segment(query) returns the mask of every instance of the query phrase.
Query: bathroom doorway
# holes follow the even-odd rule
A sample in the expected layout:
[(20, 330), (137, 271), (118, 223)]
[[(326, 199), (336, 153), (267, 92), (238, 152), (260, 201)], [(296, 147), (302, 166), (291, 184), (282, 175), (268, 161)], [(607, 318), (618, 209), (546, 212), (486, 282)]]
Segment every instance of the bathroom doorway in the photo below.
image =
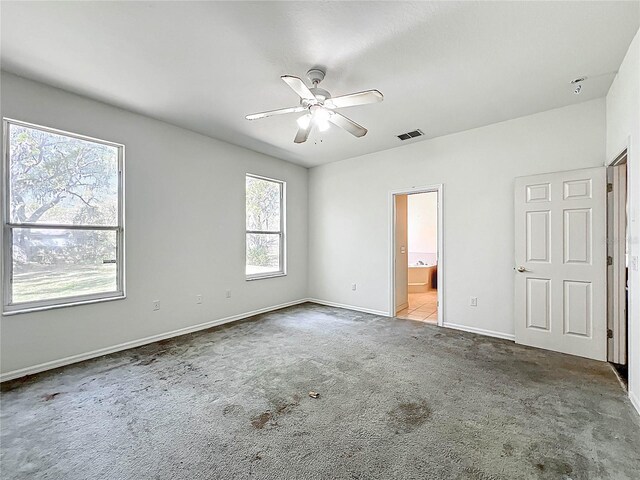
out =
[(392, 263), (393, 261), (391, 316), (440, 325), (443, 323), (442, 307), (442, 220), (441, 216), (442, 200), (442, 185), (392, 193)]

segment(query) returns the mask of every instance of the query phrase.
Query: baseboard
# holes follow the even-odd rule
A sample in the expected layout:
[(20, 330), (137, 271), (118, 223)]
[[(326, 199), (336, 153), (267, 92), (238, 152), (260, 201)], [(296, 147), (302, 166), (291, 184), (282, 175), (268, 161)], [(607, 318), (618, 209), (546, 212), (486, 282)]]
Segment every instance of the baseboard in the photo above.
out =
[(389, 317), (389, 312), (385, 311), (381, 311), (367, 308), (350, 305), (337, 303), (319, 299), (312, 298), (308, 298), (306, 301), (322, 305), (341, 308), (382, 316)]
[(445, 328), (449, 328), (468, 332), (483, 335), (514, 341), (515, 339), (515, 335), (479, 328), (445, 322), (443, 325)]
[[(516, 337), (512, 334), (508, 334), (474, 327), (450, 323), (444, 323), (444, 327), (468, 332), (483, 335), (514, 341)], [(323, 305), (341, 308), (388, 317), (389, 317), (389, 313), (385, 311), (382, 311), (333, 302), (312, 298), (308, 298), (306, 301)]]
[(633, 392), (629, 391), (628, 395), (631, 402), (634, 407), (638, 413), (639, 415), (640, 413), (640, 400)]
[(402, 310), (406, 308), (408, 308), (409, 304), (408, 303), (404, 303), (402, 304), (397, 306), (396, 308), (396, 312)]
[(224, 324), (295, 305), (307, 302), (309, 299), (300, 299), (294, 301), (239, 314), (159, 334), (84, 353), (71, 356), (0, 374), (0, 382), (6, 381), (37, 373), (94, 358), (156, 342), (162, 340), (187, 334)]

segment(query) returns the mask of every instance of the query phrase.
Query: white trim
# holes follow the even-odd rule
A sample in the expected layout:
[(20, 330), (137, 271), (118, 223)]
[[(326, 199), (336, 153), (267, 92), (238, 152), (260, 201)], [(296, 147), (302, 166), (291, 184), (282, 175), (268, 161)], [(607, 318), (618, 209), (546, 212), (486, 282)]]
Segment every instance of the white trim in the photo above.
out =
[(640, 413), (640, 399), (639, 399), (635, 396), (633, 392), (629, 391), (629, 398), (632, 404), (636, 410), (639, 415)]
[(629, 152), (631, 145), (631, 135), (629, 135), (626, 140), (626, 145), (621, 149), (617, 155), (610, 159), (605, 160), (604, 165), (606, 167), (613, 166), (617, 165), (622, 158), (626, 158), (628, 163), (630, 156)]
[(270, 278), (278, 277), (282, 277), (286, 276), (286, 273), (285, 273), (281, 271), (273, 273), (257, 274), (249, 276), (246, 276), (245, 280), (248, 281), (252, 281)]
[[(514, 341), (516, 337), (512, 334), (508, 334), (500, 332), (462, 325), (450, 323), (445, 323), (441, 326), (471, 333)], [(308, 298), (307, 301), (312, 303), (362, 312), (387, 317), (394, 317), (387, 312), (344, 304), (311, 298)]]
[[(269, 231), (247, 230), (245, 221), (245, 280), (250, 281), (278, 277), (287, 275), (287, 246), (286, 223), (286, 217), (287, 213), (286, 206), (286, 191), (287, 183), (285, 180), (281, 180), (245, 172), (245, 200), (246, 198), (246, 181), (247, 177), (274, 183), (279, 184), (280, 190), (280, 227), (279, 231)], [(279, 270), (275, 272), (252, 274), (246, 274), (246, 235), (251, 234), (275, 234), (279, 235), (279, 245), (280, 249), (279, 254)], [(246, 220), (246, 208), (245, 210), (245, 218)]]
[(438, 317), (437, 326), (444, 326), (445, 310), (444, 273), (445, 262), (444, 241), (444, 183), (424, 186), (415, 186), (403, 189), (395, 190), (390, 191), (388, 199), (389, 205), (389, 243), (390, 247), (389, 256), (389, 273), (390, 277), (389, 288), (389, 311), (384, 315), (394, 317), (396, 313), (395, 286), (395, 202), (394, 200), (396, 195), (406, 195), (433, 192), (437, 192), (438, 201), (437, 205), (438, 223), (438, 238), (437, 279)]
[(126, 350), (162, 340), (187, 334), (217, 326), (272, 311), (307, 302), (309, 300), (305, 298), (281, 304), (223, 318), (147, 337), (140, 339), (122, 343), (117, 345), (103, 348), (51, 361), (23, 368), (0, 374), (0, 382), (6, 381), (37, 373), (94, 358), (120, 351)]
[(319, 299), (311, 298), (307, 298), (306, 301), (317, 304), (322, 305), (333, 307), (342, 308), (350, 310), (362, 312), (380, 316), (388, 317), (392, 316), (388, 312), (379, 310), (370, 309), (368, 308), (338, 303)]
[[(125, 254), (125, 211), (124, 207), (125, 197), (125, 145), (40, 125), (2, 117), (3, 154), (0, 170), (2, 176), (3, 198), (5, 206), (2, 210), (2, 242), (0, 255), (2, 268), (0, 269), (4, 284), (2, 308), (2, 315), (8, 315), (45, 310), (126, 298), (125, 279), (126, 275)], [(10, 222), (10, 168), (9, 131), (12, 126), (18, 126), (66, 137), (116, 148), (118, 153), (118, 202), (117, 225), (71, 225), (27, 223)], [(13, 303), (13, 260), (12, 231), (19, 228), (44, 229), (106, 231), (114, 231), (116, 236), (116, 291), (85, 295), (75, 295), (68, 297)]]
[[(16, 309), (8, 310), (2, 312), (2, 316), (9, 316), (27, 313), (39, 312), (64, 308), (81, 305), (87, 305), (112, 301), (123, 300), (127, 298), (124, 294), (116, 292), (112, 294), (94, 294), (81, 297), (71, 297), (59, 299), (61, 303), (51, 305), (44, 303), (40, 306), (36, 306), (37, 302), (33, 302), (33, 306), (22, 308), (16, 308), (26, 304), (15, 304)], [(80, 300), (80, 298), (87, 298), (84, 300)], [(65, 304), (61, 302), (66, 301)]]
[(451, 323), (444, 323), (443, 327), (463, 331), (471, 333), (483, 335), (513, 341), (515, 341), (515, 335), (480, 328), (457, 324)]

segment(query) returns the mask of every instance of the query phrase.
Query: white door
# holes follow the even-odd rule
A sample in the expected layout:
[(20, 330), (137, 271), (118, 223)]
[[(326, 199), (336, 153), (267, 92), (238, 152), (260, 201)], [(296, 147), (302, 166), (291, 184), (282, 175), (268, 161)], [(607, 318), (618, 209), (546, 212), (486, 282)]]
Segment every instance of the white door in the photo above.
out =
[(517, 343), (605, 361), (607, 356), (607, 313), (606, 290), (607, 261), (606, 240), (606, 167), (560, 172), (515, 178), (515, 338)]

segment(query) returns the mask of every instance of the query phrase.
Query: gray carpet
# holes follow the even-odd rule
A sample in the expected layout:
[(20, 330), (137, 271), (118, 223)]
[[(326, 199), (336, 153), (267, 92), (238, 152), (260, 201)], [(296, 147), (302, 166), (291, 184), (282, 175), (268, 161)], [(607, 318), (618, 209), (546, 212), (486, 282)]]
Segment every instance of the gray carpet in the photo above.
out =
[[(574, 479), (640, 479), (640, 422), (608, 364), (519, 346), (509, 342), (437, 327), (408, 320), (391, 319), (308, 303), (228, 325), (108, 356), (4, 384), (1, 400), (1, 462), (3, 479), (224, 479), (241, 478), (288, 479)], [(318, 399), (308, 397), (310, 389), (321, 393)]]

